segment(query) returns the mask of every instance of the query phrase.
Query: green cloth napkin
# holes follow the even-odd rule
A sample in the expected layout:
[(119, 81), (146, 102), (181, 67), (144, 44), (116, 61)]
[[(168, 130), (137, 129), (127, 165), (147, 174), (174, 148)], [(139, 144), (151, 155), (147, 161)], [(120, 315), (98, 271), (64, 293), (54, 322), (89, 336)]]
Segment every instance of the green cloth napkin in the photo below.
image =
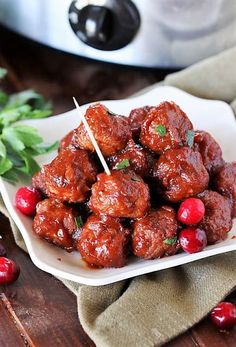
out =
[[(159, 346), (188, 329), (208, 314), (212, 308), (235, 288), (236, 282), (236, 252), (231, 252), (224, 255), (220, 255), (188, 264), (123, 281), (113, 284), (100, 287), (91, 287), (60, 279), (77, 297), (79, 319), (84, 329), (98, 347), (119, 347), (123, 346), (136, 347)], [(236, 111), (236, 60), (236, 47), (211, 58), (207, 59), (184, 70), (167, 76), (162, 84), (175, 86), (200, 97), (219, 99), (229, 102)], [(26, 250), (24, 242), (13, 221), (9, 217), (16, 242), (20, 247)], [(8, 218), (9, 216), (1, 200), (0, 209)]]

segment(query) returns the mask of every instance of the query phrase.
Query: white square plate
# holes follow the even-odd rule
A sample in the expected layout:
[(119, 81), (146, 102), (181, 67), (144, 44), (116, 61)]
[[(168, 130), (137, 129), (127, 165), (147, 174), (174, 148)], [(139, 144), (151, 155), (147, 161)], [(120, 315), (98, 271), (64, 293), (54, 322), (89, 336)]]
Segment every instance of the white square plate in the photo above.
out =
[[(122, 268), (94, 269), (89, 268), (82, 260), (78, 252), (69, 253), (39, 238), (32, 230), (32, 220), (18, 212), (14, 206), (14, 197), (18, 186), (13, 186), (0, 179), (0, 189), (4, 201), (9, 212), (19, 229), (24, 239), (32, 260), (37, 267), (56, 276), (80, 283), (91, 285), (103, 285), (140, 275), (176, 266), (225, 252), (236, 250), (236, 223), (235, 223), (226, 240), (218, 244), (208, 246), (201, 252), (193, 254), (182, 253), (172, 256), (154, 260), (142, 260), (131, 256), (131, 258), (126, 266)], [(197, 98), (178, 89), (171, 87), (163, 86), (165, 87), (157, 87), (146, 93), (140, 96), (122, 100), (101, 102), (114, 112), (119, 114), (128, 115), (131, 109), (147, 105), (156, 105), (165, 100), (176, 102), (186, 113), (193, 123), (195, 129), (205, 130), (211, 133), (216, 139), (222, 147), (224, 159), (228, 161), (236, 160), (236, 151), (234, 146), (236, 137), (236, 124), (233, 113), (229, 105), (221, 101), (216, 101)], [(72, 129), (78, 126), (79, 118), (76, 109), (62, 115), (40, 120), (25, 121), (24, 123), (36, 127), (46, 142), (52, 142), (61, 138)], [(39, 157), (39, 164), (49, 163), (56, 153)], [(88, 105), (85, 105), (80, 108), (84, 113)]]

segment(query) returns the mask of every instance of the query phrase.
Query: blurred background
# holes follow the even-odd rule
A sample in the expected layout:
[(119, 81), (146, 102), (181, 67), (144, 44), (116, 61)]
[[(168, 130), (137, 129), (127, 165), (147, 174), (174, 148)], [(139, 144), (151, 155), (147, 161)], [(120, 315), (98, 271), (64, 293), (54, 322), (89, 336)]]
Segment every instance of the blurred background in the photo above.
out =
[(78, 95), (81, 104), (94, 100), (123, 98), (161, 79), (168, 73), (187, 66), (224, 50), (236, 44), (236, 1), (230, 0), (79, 0), (0, 0), (0, 35), (1, 65), (7, 64), (10, 71), (8, 78), (14, 78), (14, 87), (20, 89), (34, 87), (46, 97), (53, 100), (55, 113), (62, 112), (71, 108), (71, 95)]
[(150, 67), (179, 68), (189, 65), (232, 46), (236, 43), (236, 1), (227, 0), (98, 0), (0, 0), (0, 22), (7, 27), (34, 40), (73, 54), (109, 62), (130, 65)]

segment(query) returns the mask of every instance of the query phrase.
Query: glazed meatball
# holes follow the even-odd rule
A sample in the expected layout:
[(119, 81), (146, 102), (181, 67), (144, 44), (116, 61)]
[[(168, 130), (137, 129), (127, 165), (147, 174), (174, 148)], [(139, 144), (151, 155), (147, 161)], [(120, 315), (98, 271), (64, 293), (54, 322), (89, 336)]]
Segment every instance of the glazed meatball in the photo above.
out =
[(91, 215), (83, 226), (77, 246), (77, 248), (81, 255), (82, 259), (92, 266), (101, 267), (121, 267), (125, 265), (127, 256), (127, 244), (129, 233), (128, 229), (124, 228), (118, 219), (103, 215), (99, 216)]
[[(127, 118), (113, 114), (104, 106), (100, 104), (96, 104), (89, 107), (86, 112), (85, 116), (96, 140), (104, 156), (109, 156), (114, 154), (118, 151), (122, 149), (126, 146), (127, 142), (131, 137), (131, 131), (129, 123)], [(79, 147), (93, 152), (95, 150), (90, 140), (86, 130), (82, 123), (77, 129), (77, 135)]]
[(76, 129), (71, 130), (66, 136), (64, 136), (60, 142), (59, 151), (62, 151), (60, 150), (68, 148), (70, 149), (79, 148), (78, 140), (77, 135)]
[(161, 188), (165, 198), (170, 201), (177, 202), (182, 200), (188, 197), (193, 196), (205, 190), (208, 185), (209, 180), (209, 176), (202, 162), (200, 153), (194, 151), (188, 147), (182, 147), (178, 149), (170, 149), (160, 156), (154, 167), (153, 174)]
[(143, 107), (138, 108), (131, 110), (131, 111), (129, 115), (129, 121), (131, 128), (132, 134), (134, 138), (138, 139), (140, 134), (141, 129), (141, 125), (144, 120), (148, 114), (152, 107), (150, 106), (145, 106)]
[(45, 199), (37, 204), (36, 213), (33, 223), (33, 229), (35, 233), (49, 242), (54, 244), (70, 252), (74, 249), (72, 236), (74, 232), (76, 232), (77, 228), (75, 220), (75, 215), (74, 211), (70, 208), (66, 206), (61, 202), (57, 200), (51, 199)]
[(194, 149), (200, 152), (203, 162), (204, 165), (210, 175), (214, 173), (217, 169), (223, 166), (224, 162), (223, 158), (222, 157), (222, 151), (219, 145), (215, 140), (208, 132), (202, 131), (197, 131), (195, 132), (194, 141)]
[(132, 237), (132, 248), (135, 255), (142, 258), (147, 259), (151, 259), (160, 258), (164, 256), (171, 255), (175, 254), (177, 250), (177, 231), (178, 225), (175, 212), (173, 208), (168, 206), (163, 206), (157, 210), (150, 211), (148, 215), (138, 220), (134, 224), (134, 231)]
[(198, 196), (203, 202), (205, 206), (205, 215), (199, 226), (201, 228), (206, 232), (208, 244), (213, 244), (219, 241), (223, 240), (227, 237), (227, 233), (231, 230), (232, 226), (231, 212), (231, 208), (229, 200), (218, 193), (213, 191), (207, 190)]
[(188, 118), (186, 114), (173, 102), (166, 102), (168, 101), (162, 103), (158, 106), (153, 108), (149, 111), (148, 115), (143, 122), (141, 126), (140, 142), (145, 146), (157, 153), (160, 154), (169, 149), (174, 148), (178, 148), (187, 144), (188, 131), (192, 130), (193, 126), (191, 122)]
[(38, 190), (40, 191), (40, 192), (43, 196), (47, 196), (46, 189), (46, 187), (44, 177), (41, 171), (39, 172), (37, 172), (32, 178), (32, 186)]
[(115, 170), (109, 175), (102, 173), (97, 176), (97, 182), (92, 187), (92, 193), (89, 204), (90, 209), (96, 214), (106, 214), (113, 217), (117, 217), (138, 218), (143, 216), (148, 211), (150, 198), (148, 185), (143, 182), (142, 178), (130, 170)]
[(141, 145), (137, 144), (132, 140), (130, 140), (125, 148), (111, 157), (109, 157), (108, 161), (109, 161), (111, 168), (115, 169), (120, 166), (127, 167), (128, 167), (134, 171), (139, 175), (142, 177), (146, 177), (149, 176), (152, 167), (154, 163), (154, 159), (152, 155), (145, 149), (143, 149)]
[(96, 178), (96, 168), (95, 166), (89, 157), (88, 153), (84, 150), (79, 149), (75, 150), (69, 149), (65, 149), (60, 151), (56, 158), (48, 165), (44, 165), (41, 171), (46, 187), (46, 192), (49, 197), (56, 198), (63, 201), (71, 203), (84, 202), (90, 189)]
[(230, 201), (232, 205), (232, 216), (236, 218), (236, 162), (232, 162), (234, 163), (226, 163), (223, 167), (218, 170), (214, 180), (214, 184), (217, 191), (222, 195), (230, 199)]

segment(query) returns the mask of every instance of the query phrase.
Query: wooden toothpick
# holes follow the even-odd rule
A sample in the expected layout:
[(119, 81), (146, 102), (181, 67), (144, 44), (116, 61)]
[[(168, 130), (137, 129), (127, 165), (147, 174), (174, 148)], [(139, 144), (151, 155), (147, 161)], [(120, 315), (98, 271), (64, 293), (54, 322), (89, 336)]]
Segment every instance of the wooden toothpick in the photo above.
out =
[(105, 172), (106, 172), (107, 175), (111, 175), (110, 169), (109, 168), (99, 147), (95, 138), (93, 134), (85, 117), (81, 111), (80, 106), (74, 96), (73, 99), (73, 100), (80, 117), (81, 120), (84, 125), (86, 130), (93, 145), (100, 160)]

